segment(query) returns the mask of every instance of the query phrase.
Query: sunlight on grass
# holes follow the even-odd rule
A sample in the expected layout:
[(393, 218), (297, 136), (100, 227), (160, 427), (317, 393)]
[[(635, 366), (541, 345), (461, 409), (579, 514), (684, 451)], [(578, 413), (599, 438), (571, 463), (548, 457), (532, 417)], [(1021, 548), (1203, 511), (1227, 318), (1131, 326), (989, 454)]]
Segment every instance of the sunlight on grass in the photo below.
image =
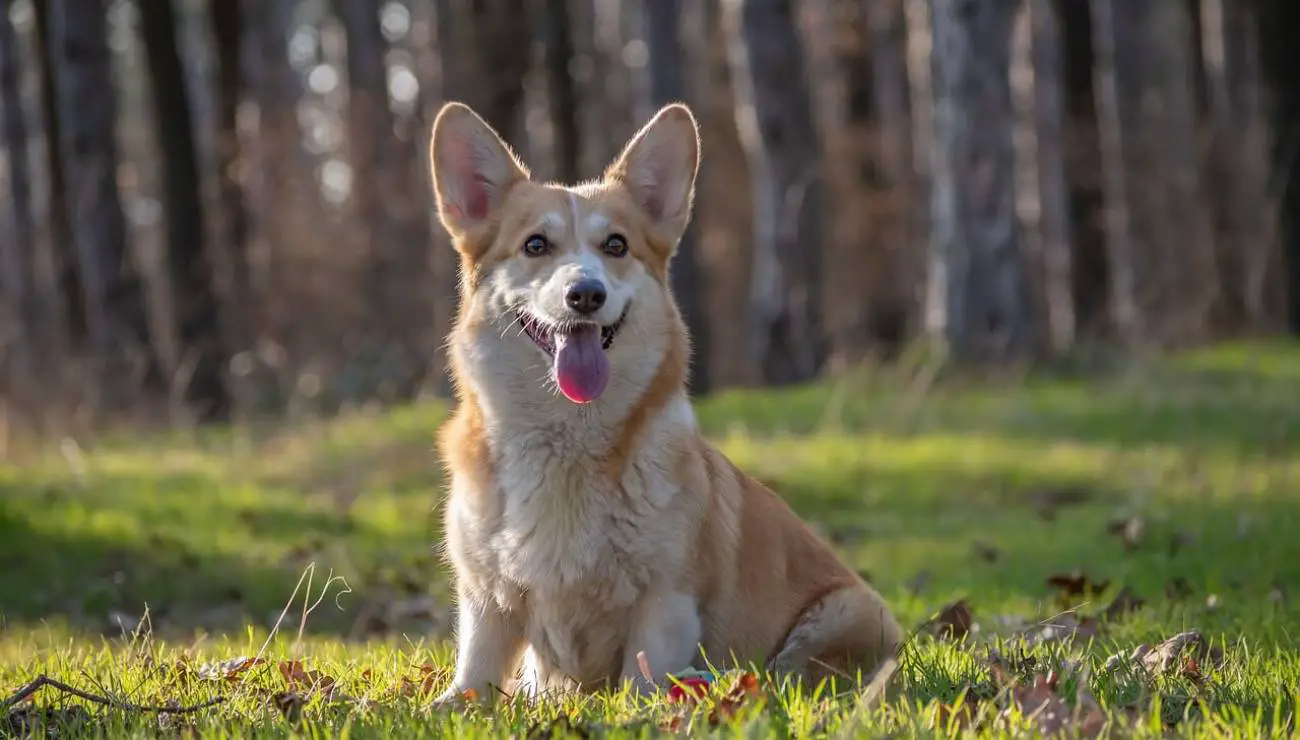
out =
[[(1054, 670), (1071, 707), (1081, 685), (1126, 736), (1158, 736), (1171, 726), (1190, 736), (1266, 736), (1294, 722), (1300, 661), (1294, 640), (1300, 621), (1289, 594), (1300, 581), (1300, 352), (1286, 345), (1233, 345), (1096, 378), (1036, 376), (1019, 383), (944, 381), (924, 389), (896, 372), (857, 373), (826, 384), (775, 391), (731, 391), (699, 404), (702, 426), (738, 464), (773, 487), (885, 595), (906, 625), (917, 626), (959, 598), (973, 610), (972, 636), (959, 643), (921, 634), (910, 644), (882, 700), (858, 712), (857, 697), (771, 688), (761, 706), (733, 717), (737, 731), (756, 736), (867, 734), (943, 735), (935, 717), (965, 717), (953, 704), (964, 694), (993, 736), (1036, 723), (1004, 712), (1008, 688), (990, 673), (988, 648), (1070, 608), (1081, 618), (1098, 617), (1125, 586), (1145, 604), (1074, 639), (1010, 648), (1025, 681)], [(226, 702), (189, 718), (205, 737), (286, 736), (295, 729), (273, 697), (293, 690), (278, 665), (291, 659), (336, 681), (338, 697), (311, 696), (291, 712), (308, 735), (502, 737), (549, 729), (561, 714), (574, 726), (627, 737), (682, 719), (662, 699), (643, 705), (618, 692), (532, 707), (514, 704), (460, 714), (432, 713), (425, 688), (441, 688), (452, 660), (447, 572), (434, 553), (440, 536), (441, 467), (432, 444), (444, 407), (425, 404), (384, 412), (368, 410), (283, 430), (235, 430), (53, 446), (0, 465), (1, 686), (11, 691), (40, 673), (135, 703), (195, 702), (220, 694)], [(1191, 628), (1224, 651), (1223, 664), (1157, 678), (1107, 666), (1118, 656)], [(307, 565), (315, 563), (317, 593), (329, 572), (343, 577), (300, 628), (301, 604), (290, 610), (263, 663), (234, 680), (198, 677), (204, 663), (257, 655)], [(153, 736), (159, 721), (135, 713), (94, 708), (87, 728), (114, 735)], [(1064, 596), (1046, 580), (1067, 573), (1102, 585), (1097, 592)], [(38, 696), (39, 706), (68, 706), (51, 692)], [(150, 630), (124, 635), (146, 611)]]

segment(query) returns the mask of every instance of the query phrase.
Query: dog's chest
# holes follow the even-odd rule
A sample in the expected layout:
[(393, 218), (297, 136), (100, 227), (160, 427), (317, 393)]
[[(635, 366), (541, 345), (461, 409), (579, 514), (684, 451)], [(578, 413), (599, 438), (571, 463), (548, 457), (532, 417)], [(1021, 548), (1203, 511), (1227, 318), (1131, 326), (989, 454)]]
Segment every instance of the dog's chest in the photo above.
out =
[(497, 477), (501, 498), (500, 519), (490, 536), (490, 550), (495, 554), (498, 575), (528, 594), (528, 599), (580, 599), (591, 605), (618, 608), (630, 605), (653, 577), (663, 549), (671, 537), (660, 507), (672, 498), (672, 482), (642, 461), (632, 461), (624, 475), (615, 477), (602, 470), (603, 461), (541, 444), (506, 451), (498, 462)]

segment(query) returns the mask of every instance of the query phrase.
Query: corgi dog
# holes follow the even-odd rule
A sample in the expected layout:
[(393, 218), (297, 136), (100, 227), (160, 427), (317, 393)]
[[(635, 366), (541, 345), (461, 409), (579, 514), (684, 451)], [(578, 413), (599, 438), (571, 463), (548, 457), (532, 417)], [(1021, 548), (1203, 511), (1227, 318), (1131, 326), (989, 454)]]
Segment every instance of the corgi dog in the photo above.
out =
[(690, 217), (701, 150), (696, 119), (682, 103), (665, 106), (634, 136), (600, 179), (575, 186), (536, 182), (508, 145), (473, 109), (454, 101), (443, 106), (433, 126), (430, 154), (438, 214), (459, 253), (461, 305), (447, 344), (459, 405), (439, 433), (438, 447), (449, 474), (443, 547), (455, 573), (457, 652), (454, 675), (440, 703), (503, 691), (535, 698), (545, 692), (626, 687), (648, 693), (666, 685), (666, 675), (693, 667), (753, 665), (813, 682), (829, 675), (866, 676), (900, 646), (900, 628), (881, 596), (851, 569), (773, 492), (742, 472), (701, 435), (685, 383), (691, 344), (669, 288), (669, 263)]

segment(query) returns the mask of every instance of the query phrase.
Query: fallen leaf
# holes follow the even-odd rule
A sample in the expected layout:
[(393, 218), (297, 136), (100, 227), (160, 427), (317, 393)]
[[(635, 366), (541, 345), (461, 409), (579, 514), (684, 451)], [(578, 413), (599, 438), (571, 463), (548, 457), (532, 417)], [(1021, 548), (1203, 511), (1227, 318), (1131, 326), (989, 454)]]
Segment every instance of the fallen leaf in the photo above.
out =
[(1018, 685), (1010, 692), (1012, 704), (1045, 737), (1064, 734), (1074, 737), (1092, 738), (1100, 734), (1106, 722), (1105, 716), (1095, 699), (1081, 689), (1078, 695), (1075, 707), (1072, 711), (1067, 702), (1055, 692), (1059, 684), (1059, 675), (1052, 673), (1046, 676), (1037, 674), (1030, 685)]
[(1108, 532), (1120, 538), (1126, 551), (1132, 552), (1139, 548), (1145, 534), (1147, 525), (1145, 518), (1140, 515), (1136, 515), (1126, 518), (1114, 520), (1108, 524)]
[(1188, 581), (1183, 576), (1176, 576), (1168, 581), (1165, 585), (1165, 594), (1167, 599), (1176, 601), (1185, 599), (1191, 596), (1194, 591)]
[(734, 684), (722, 698), (718, 701), (710, 715), (710, 723), (714, 724), (733, 717), (746, 705), (758, 703), (762, 700), (762, 691), (759, 685), (758, 678), (754, 673), (744, 672), (739, 676)]
[(1177, 671), (1187, 673), (1188, 666), (1193, 669), (1191, 677), (1197, 679), (1201, 677), (1201, 665), (1206, 662), (1215, 667), (1221, 667), (1223, 660), (1222, 650), (1211, 649), (1198, 630), (1189, 630), (1172, 636), (1153, 648), (1149, 648), (1139, 655), (1136, 649), (1134, 655), (1148, 672), (1154, 675), (1171, 673)]
[(271, 695), (271, 703), (289, 723), (296, 724), (301, 720), (302, 708), (306, 701), (306, 697), (296, 691), (281, 691)]
[(1128, 586), (1123, 586), (1106, 608), (1103, 613), (1104, 618), (1109, 621), (1113, 621), (1141, 608), (1145, 605), (1145, 601), (1133, 593)]
[(960, 599), (945, 606), (923, 626), (928, 632), (938, 638), (944, 639), (961, 640), (970, 633), (973, 625), (973, 612), (965, 600)]
[[(208, 663), (200, 667), (197, 673), (199, 678), (207, 680), (223, 680), (232, 681), (237, 680), (240, 675), (255, 666), (265, 663), (262, 658), (241, 656), (223, 661)], [(187, 664), (178, 663), (178, 669), (182, 672), (187, 670)]]
[(278, 667), (290, 690), (302, 690), (307, 694), (318, 693), (328, 700), (333, 698), (336, 688), (335, 679), (318, 671), (305, 669), (300, 660), (281, 661)]
[(1087, 596), (1093, 596), (1105, 590), (1109, 586), (1109, 581), (1093, 581), (1090, 576), (1079, 570), (1069, 573), (1052, 575), (1045, 581), (1048, 586), (1058, 589), (1064, 597)]

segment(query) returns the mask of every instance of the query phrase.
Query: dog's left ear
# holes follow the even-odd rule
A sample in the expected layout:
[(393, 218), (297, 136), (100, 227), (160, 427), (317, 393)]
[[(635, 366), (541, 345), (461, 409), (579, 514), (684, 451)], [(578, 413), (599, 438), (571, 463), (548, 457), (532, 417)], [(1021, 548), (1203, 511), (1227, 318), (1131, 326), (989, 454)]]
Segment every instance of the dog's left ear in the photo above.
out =
[(675, 103), (664, 107), (630, 140), (619, 157), (606, 171), (605, 179), (622, 183), (632, 194), (638, 204), (654, 222), (657, 228), (675, 243), (684, 231), (690, 219), (695, 180), (699, 168), (700, 148), (697, 122), (685, 104)]

